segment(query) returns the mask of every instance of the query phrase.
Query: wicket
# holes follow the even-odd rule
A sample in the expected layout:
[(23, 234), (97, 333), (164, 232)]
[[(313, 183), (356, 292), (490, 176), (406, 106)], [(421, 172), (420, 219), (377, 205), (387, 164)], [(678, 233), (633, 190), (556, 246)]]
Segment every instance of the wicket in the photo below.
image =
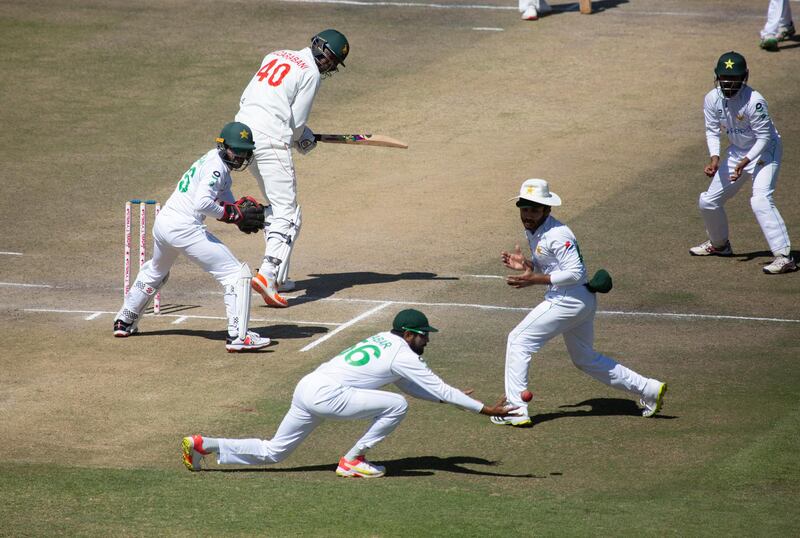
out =
[[(125, 209), (125, 229), (124, 252), (124, 283), (123, 292), (125, 297), (130, 289), (131, 267), (132, 223), (132, 205), (137, 204), (139, 207), (139, 269), (143, 266), (146, 260), (147, 214), (147, 206), (154, 206), (153, 220), (159, 214), (161, 207), (160, 203), (154, 200), (148, 200), (132, 199), (126, 202)], [(161, 309), (160, 292), (157, 292), (154, 298), (153, 305), (153, 310), (154, 314), (159, 314)]]

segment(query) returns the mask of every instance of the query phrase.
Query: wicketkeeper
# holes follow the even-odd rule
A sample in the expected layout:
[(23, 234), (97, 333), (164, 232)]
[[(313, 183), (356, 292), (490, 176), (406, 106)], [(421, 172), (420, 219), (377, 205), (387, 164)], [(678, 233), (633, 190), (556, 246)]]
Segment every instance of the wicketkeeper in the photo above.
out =
[(142, 314), (154, 296), (167, 280), (171, 267), (181, 253), (213, 276), (224, 288), (223, 296), (228, 320), (228, 336), (225, 348), (230, 352), (260, 349), (269, 345), (270, 340), (248, 329), (251, 290), (250, 286), (251, 272), (247, 265), (239, 262), (230, 250), (216, 237), (208, 231), (204, 221), (209, 216), (222, 222), (236, 224), (243, 233), (254, 233), (263, 229), (265, 224), (265, 207), (252, 198), (247, 196), (236, 200), (231, 191), (232, 180), (230, 170), (243, 171), (252, 161), (254, 148), (253, 135), (249, 127), (239, 121), (226, 124), (216, 140), (217, 146), (192, 164), (179, 181), (174, 191), (156, 218), (153, 227), (154, 248), (153, 257), (142, 266), (114, 322), (114, 337), (127, 337), (137, 332)]

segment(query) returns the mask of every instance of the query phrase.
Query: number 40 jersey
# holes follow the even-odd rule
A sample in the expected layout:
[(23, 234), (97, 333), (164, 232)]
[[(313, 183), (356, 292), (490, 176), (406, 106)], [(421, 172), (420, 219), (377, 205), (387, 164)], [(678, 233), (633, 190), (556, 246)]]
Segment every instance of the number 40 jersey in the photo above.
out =
[(273, 52), (264, 57), (260, 67), (245, 89), (240, 100), (240, 109), (234, 120), (247, 124), (253, 130), (288, 145), (301, 134), (310, 114), (313, 102), (320, 85), (320, 74), (310, 48), (305, 48), (299, 51), (282, 50)]
[(377, 389), (392, 382), (407, 394), (423, 399), (451, 403), (478, 413), (484, 406), (457, 389), (448, 385), (444, 381), (431, 371), (423, 359), (410, 348), (404, 339), (390, 332), (381, 332), (354, 345), (318, 367), (315, 373), (323, 375), (344, 386), (366, 389)]

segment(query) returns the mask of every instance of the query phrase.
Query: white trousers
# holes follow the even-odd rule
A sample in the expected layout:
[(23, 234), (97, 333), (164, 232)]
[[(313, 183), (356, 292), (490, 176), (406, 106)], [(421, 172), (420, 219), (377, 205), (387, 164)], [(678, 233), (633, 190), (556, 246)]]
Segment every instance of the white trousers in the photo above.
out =
[(297, 183), (290, 146), (276, 139), (273, 139), (262, 133), (254, 130), (254, 140), (256, 147), (254, 154), (255, 166), (251, 165), (249, 169), (256, 180), (263, 196), (271, 203), (273, 214), (270, 225), (264, 230), (265, 244), (264, 262), (260, 270), (264, 273), (268, 268), (265, 261), (267, 257), (282, 259), (287, 256), (285, 246), (287, 236), (294, 238), (297, 234), (297, 230), (293, 230), (297, 203)]
[(571, 287), (561, 298), (544, 301), (531, 311), (510, 333), (507, 340), (505, 371), (505, 391), (509, 403), (527, 412), (527, 404), (521, 400), (521, 392), (527, 388), (529, 368), (533, 354), (537, 353), (553, 337), (562, 334), (569, 354), (575, 366), (595, 379), (605, 384), (639, 396), (649, 396), (655, 389), (656, 383), (611, 359), (593, 349), (594, 332), (593, 326), (596, 309), (596, 296), (583, 286)]
[(131, 323), (139, 317), (149, 301), (149, 297), (161, 286), (179, 255), (183, 255), (209, 273), (224, 287), (224, 299), (228, 321), (229, 334), (236, 334), (236, 301), (234, 288), (241, 264), (227, 246), (207, 230), (204, 225), (187, 225), (174, 223), (169, 216), (169, 212), (166, 208), (156, 217), (153, 227), (153, 257), (142, 266), (117, 317)]
[(792, 22), (792, 18), (790, 4), (790, 0), (770, 0), (767, 13), (767, 19), (765, 25), (760, 33), (761, 38), (772, 37), (777, 37), (781, 27), (782, 28), (788, 27)]
[(362, 451), (372, 447), (381, 441), (397, 427), (407, 413), (408, 405), (404, 397), (398, 394), (384, 391), (345, 387), (317, 373), (310, 373), (298, 383), (294, 393), (291, 406), (271, 440), (254, 439), (219, 439), (218, 464), (256, 464), (277, 463), (284, 459), (325, 419), (345, 420), (371, 418), (372, 422), (365, 433), (354, 446)]
[(731, 146), (726, 151), (727, 157), (720, 160), (720, 168), (712, 179), (706, 192), (700, 193), (699, 206), (709, 239), (716, 245), (723, 245), (729, 238), (728, 219), (723, 205), (737, 193), (747, 181), (747, 175), (751, 176), (752, 186), (751, 207), (769, 246), (774, 255), (789, 254), (791, 244), (786, 226), (773, 200), (782, 158), (782, 143), (779, 139), (768, 145), (758, 160), (750, 164), (739, 179), (732, 183), (729, 178), (730, 173), (747, 152)]

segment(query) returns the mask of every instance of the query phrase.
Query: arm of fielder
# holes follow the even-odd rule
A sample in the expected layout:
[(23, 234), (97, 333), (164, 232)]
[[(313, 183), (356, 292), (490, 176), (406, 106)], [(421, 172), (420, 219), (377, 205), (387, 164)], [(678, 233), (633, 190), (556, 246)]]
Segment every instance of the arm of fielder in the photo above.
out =
[(408, 145), (398, 140), (384, 135), (370, 134), (314, 134), (315, 138), (318, 142), (329, 143), (337, 143), (388, 147), (406, 149)]

